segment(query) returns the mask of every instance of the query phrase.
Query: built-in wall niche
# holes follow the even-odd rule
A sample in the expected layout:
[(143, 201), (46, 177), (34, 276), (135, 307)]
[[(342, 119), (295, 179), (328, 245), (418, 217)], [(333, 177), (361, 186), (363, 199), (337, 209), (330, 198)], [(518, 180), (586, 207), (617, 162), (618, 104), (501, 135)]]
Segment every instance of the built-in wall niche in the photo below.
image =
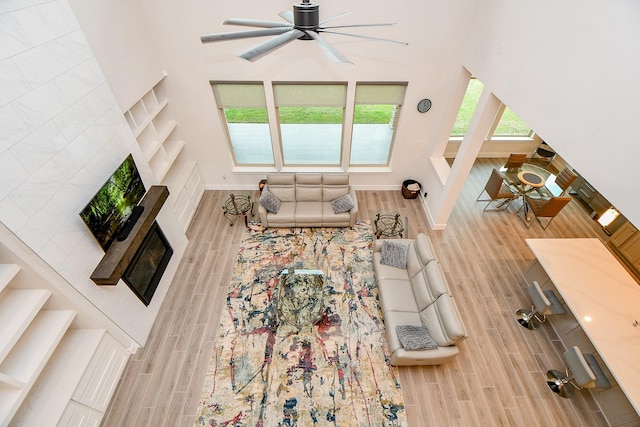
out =
[(158, 182), (163, 180), (185, 145), (177, 127), (177, 122), (172, 116), (168, 107), (169, 101), (164, 90), (164, 78), (153, 87), (125, 113), (125, 117)]
[(176, 214), (182, 227), (186, 231), (204, 192), (204, 185), (196, 161), (177, 160), (185, 145), (179, 126), (171, 113), (167, 92), (166, 77), (152, 88), (124, 114), (143, 153), (159, 183), (167, 186), (170, 191), (169, 203)]

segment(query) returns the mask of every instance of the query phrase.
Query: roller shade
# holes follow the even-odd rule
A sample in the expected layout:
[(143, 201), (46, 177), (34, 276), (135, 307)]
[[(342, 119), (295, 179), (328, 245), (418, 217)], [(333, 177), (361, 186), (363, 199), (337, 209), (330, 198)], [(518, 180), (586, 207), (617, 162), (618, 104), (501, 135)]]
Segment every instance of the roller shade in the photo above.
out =
[(219, 108), (266, 108), (266, 101), (263, 86), (262, 84), (221, 84), (211, 83), (216, 101)]
[(344, 107), (346, 100), (346, 84), (283, 84), (279, 83), (274, 85), (274, 93), (276, 106), (314, 106), (337, 107)]
[(402, 105), (407, 85), (405, 82), (400, 84), (357, 84), (356, 89), (355, 104), (391, 105)]

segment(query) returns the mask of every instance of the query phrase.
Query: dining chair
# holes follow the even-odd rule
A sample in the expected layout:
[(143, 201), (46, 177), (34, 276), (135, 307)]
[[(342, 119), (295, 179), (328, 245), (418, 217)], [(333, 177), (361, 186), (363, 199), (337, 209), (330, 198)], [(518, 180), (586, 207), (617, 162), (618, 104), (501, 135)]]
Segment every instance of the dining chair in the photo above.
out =
[(577, 178), (577, 174), (572, 170), (568, 167), (566, 167), (561, 171), (560, 171), (556, 177), (555, 182), (562, 190), (562, 194), (565, 194), (567, 192), (568, 188)]
[(503, 167), (503, 168), (510, 169), (517, 169), (521, 167), (527, 160), (527, 154), (516, 153), (512, 153), (507, 161)]
[[(495, 209), (489, 209), (493, 211), (498, 210), (505, 210), (513, 200), (519, 196), (518, 194), (513, 192), (510, 187), (504, 183), (504, 179), (498, 170), (494, 168), (484, 188), (479, 195), (476, 201), (485, 201), (489, 203), (484, 207), (483, 212), (486, 211), (490, 204), (493, 202), (502, 201)], [(489, 198), (480, 199), (481, 197), (485, 191)]]
[[(527, 214), (529, 212), (533, 214), (542, 227), (542, 228), (546, 230), (554, 219), (560, 212), (572, 199), (571, 197), (553, 197), (549, 199), (531, 197), (524, 195), (524, 202), (518, 213), (518, 214), (525, 225), (529, 228), (531, 223)], [(548, 220), (546, 223), (542, 221), (543, 218)]]
[(532, 152), (531, 160), (539, 160), (545, 163), (547, 168), (549, 167), (556, 156), (556, 153), (546, 142), (542, 141), (536, 149)]

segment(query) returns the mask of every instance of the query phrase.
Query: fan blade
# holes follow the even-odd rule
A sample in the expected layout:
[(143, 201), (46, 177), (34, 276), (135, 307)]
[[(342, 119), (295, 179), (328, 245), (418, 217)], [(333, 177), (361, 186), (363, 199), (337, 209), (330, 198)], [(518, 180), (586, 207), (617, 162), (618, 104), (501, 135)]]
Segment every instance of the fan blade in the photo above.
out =
[(408, 43), (406, 42), (399, 41), (387, 39), (373, 37), (353, 34), (346, 33), (333, 31), (328, 31), (323, 29), (319, 29), (316, 31), (321, 32), (335, 34), (348, 36), (360, 38), (377, 41), (386, 42), (404, 45), (408, 45)]
[(286, 20), (287, 21), (292, 24), (294, 24), (294, 19), (293, 12), (291, 11), (283, 11), (279, 13), (279, 16)]
[(366, 27), (387, 26), (393, 26), (398, 24), (396, 23), (380, 23), (378, 24), (358, 24), (348, 25), (334, 26), (320, 27), (322, 29), (347, 28), (356, 27)]
[(321, 25), (325, 23), (342, 17), (350, 14), (350, 12), (345, 12), (338, 15), (336, 15), (332, 17), (327, 18), (319, 22), (319, 25)]
[(224, 21), (223, 24), (228, 25), (233, 25), (255, 27), (273, 28), (284, 27), (291, 27), (290, 23), (281, 22), (273, 21), (268, 21), (245, 19), (232, 18)]
[(220, 33), (203, 36), (201, 38), (202, 43), (214, 42), (238, 39), (247, 38), (269, 36), (276, 35), (280, 35), (289, 31), (293, 28), (289, 26), (290, 27), (273, 28), (259, 29), (226, 33)]
[(251, 62), (256, 60), (276, 49), (304, 35), (305, 33), (297, 29), (293, 29), (289, 31), (254, 47), (237, 55)]
[(338, 61), (342, 63), (353, 63), (344, 56), (332, 46), (327, 42), (317, 33), (313, 31), (307, 31), (306, 33), (318, 42), (323, 49), (332, 57)]

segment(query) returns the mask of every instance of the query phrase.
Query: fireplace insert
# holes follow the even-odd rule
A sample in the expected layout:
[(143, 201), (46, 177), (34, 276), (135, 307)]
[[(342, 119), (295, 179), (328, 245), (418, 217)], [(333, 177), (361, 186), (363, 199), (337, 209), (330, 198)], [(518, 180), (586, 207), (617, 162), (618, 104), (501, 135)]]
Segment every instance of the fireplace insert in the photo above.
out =
[(173, 250), (156, 222), (154, 222), (144, 239), (140, 247), (135, 254), (131, 262), (123, 274), (122, 278), (131, 289), (140, 299), (146, 306), (150, 303), (165, 270), (173, 253)]

